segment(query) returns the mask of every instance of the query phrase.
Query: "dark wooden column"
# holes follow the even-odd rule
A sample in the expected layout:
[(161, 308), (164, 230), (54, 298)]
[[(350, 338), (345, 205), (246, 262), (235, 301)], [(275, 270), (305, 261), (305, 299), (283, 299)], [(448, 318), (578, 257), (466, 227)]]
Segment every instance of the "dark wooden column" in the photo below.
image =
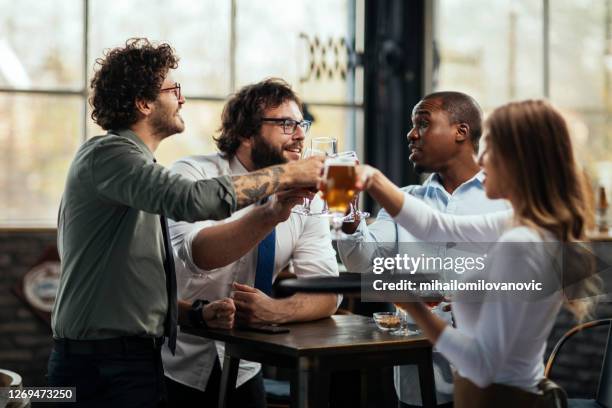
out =
[[(410, 114), (413, 106), (421, 99), (423, 86), (425, 0), (387, 0), (383, 1), (365, 0), (365, 31), (364, 70), (365, 74), (364, 91), (365, 161), (383, 171), (392, 181), (401, 186), (418, 182), (418, 177), (413, 171), (408, 159), (409, 153), (406, 139), (406, 135), (411, 126)], [(372, 201), (366, 201), (368, 209), (372, 207)]]

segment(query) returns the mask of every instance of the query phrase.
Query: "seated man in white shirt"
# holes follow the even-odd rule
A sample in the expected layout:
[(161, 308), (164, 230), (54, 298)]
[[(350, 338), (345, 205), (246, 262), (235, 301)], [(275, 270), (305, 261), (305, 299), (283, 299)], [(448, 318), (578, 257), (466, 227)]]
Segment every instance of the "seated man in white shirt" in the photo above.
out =
[[(170, 230), (177, 259), (177, 274), (179, 295), (182, 299), (211, 301), (229, 296), (234, 298), (237, 322), (254, 325), (307, 321), (330, 316), (336, 311), (338, 298), (335, 294), (296, 294), (290, 297), (278, 299), (270, 297), (271, 285), (280, 272), (290, 267), (298, 278), (321, 276), (338, 276), (338, 268), (327, 219), (291, 214), (292, 207), (303, 202), (303, 197), (314, 198), (311, 191), (285, 191), (258, 205), (253, 205), (237, 212), (224, 221), (182, 222), (170, 223)], [(271, 165), (299, 159), (310, 123), (304, 120), (300, 100), (285, 81), (278, 79), (270, 79), (243, 88), (230, 98), (224, 108), (219, 136), (215, 140), (221, 153), (209, 155), (193, 156), (177, 161), (172, 167), (174, 171), (193, 180), (240, 174)], [(223, 344), (179, 332), (175, 357), (165, 352), (163, 358), (170, 406), (181, 406), (197, 400), (201, 406), (216, 406), (220, 375), (220, 362), (223, 356)], [(239, 407), (265, 407), (265, 397), (259, 364), (241, 360), (235, 397), (230, 404)], [(312, 206), (322, 205), (321, 200), (315, 197)]]
[[(402, 190), (419, 198), (432, 207), (442, 212), (461, 215), (480, 214), (510, 208), (505, 200), (491, 200), (487, 198), (482, 184), (483, 174), (475, 159), (482, 130), (482, 112), (476, 101), (468, 95), (457, 92), (437, 92), (426, 96), (412, 110), (413, 128), (406, 134), (411, 152), (409, 158), (417, 173), (432, 173), (423, 184), (404, 187)], [(352, 235), (347, 239), (338, 242), (338, 251), (348, 271), (364, 271), (371, 267), (373, 254), (377, 248), (394, 249), (416, 251), (418, 246), (418, 253), (433, 253), (439, 256), (452, 255), (453, 249), (444, 244), (404, 244), (420, 242), (395, 222), (383, 208), (379, 213), (375, 222), (368, 226), (364, 220), (344, 224), (343, 231)], [(394, 367), (395, 387), (401, 407), (422, 406), (421, 400), (417, 366), (411, 365)], [(434, 370), (438, 404), (452, 406), (453, 377), (448, 363), (439, 353), (434, 353)], [(445, 312), (439, 307), (433, 311), (448, 321), (452, 320), (449, 312)]]

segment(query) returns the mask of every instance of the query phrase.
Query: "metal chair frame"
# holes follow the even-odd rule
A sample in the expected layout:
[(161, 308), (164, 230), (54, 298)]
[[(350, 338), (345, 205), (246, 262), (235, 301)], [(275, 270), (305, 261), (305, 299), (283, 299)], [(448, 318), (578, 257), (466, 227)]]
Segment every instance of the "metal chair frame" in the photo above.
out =
[(556, 344), (548, 359), (545, 369), (545, 376), (549, 377), (558, 354), (566, 342), (575, 335), (585, 330), (606, 325), (609, 327), (608, 331), (607, 340), (604, 353), (602, 366), (599, 379), (595, 401), (603, 407), (612, 407), (612, 388), (606, 385), (611, 382), (612, 376), (612, 318), (606, 318), (591, 321), (580, 324), (567, 331)]

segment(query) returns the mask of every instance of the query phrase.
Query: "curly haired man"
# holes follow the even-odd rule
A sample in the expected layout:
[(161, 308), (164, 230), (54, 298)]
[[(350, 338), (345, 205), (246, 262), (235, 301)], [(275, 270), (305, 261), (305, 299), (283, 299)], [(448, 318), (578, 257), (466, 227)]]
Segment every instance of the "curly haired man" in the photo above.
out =
[(48, 374), (50, 386), (76, 386), (77, 406), (160, 406), (165, 402), (164, 376), (160, 355), (165, 336), (170, 351), (175, 352), (177, 322), (229, 329), (233, 323), (235, 309), (232, 299), (224, 298), (211, 303), (178, 301), (173, 256), (168, 236), (166, 217), (186, 221), (222, 218), (281, 189), (314, 187), (322, 166), (321, 160), (302, 161), (269, 167), (248, 174), (193, 181), (171, 173), (155, 161), (154, 154), (161, 140), (185, 130), (180, 112), (185, 101), (180, 85), (173, 80), (172, 73), (178, 66), (178, 58), (168, 44), (155, 45), (144, 39), (130, 39), (124, 47), (113, 49), (97, 62), (98, 68), (91, 82), (92, 119), (108, 133), (89, 139), (80, 147), (69, 169), (58, 217), (58, 246), (62, 261), (61, 281), (52, 317), (54, 345), (49, 361)]

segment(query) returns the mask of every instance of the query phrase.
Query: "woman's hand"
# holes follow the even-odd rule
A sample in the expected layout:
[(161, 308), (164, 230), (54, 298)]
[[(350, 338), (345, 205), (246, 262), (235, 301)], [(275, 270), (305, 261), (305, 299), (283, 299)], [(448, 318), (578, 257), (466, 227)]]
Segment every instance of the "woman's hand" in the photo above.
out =
[(377, 169), (368, 165), (356, 166), (357, 179), (355, 187), (357, 190), (366, 191), (388, 212), (390, 216), (395, 217), (400, 211), (403, 205), (404, 195), (384, 174)]
[(356, 168), (357, 179), (355, 188), (360, 191), (366, 191), (372, 186), (374, 178), (376, 177), (377, 173), (381, 172), (377, 169), (368, 165), (357, 165)]

